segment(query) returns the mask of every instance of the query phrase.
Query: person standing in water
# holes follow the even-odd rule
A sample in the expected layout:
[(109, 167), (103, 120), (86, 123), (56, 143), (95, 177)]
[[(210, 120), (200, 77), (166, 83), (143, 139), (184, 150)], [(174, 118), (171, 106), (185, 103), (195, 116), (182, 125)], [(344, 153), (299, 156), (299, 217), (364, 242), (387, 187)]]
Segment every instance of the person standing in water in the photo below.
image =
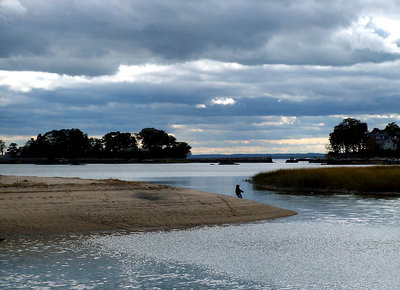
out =
[(242, 198), (242, 197), (241, 193), (245, 192), (241, 190), (239, 185), (236, 185), (236, 187), (235, 192), (238, 198)]

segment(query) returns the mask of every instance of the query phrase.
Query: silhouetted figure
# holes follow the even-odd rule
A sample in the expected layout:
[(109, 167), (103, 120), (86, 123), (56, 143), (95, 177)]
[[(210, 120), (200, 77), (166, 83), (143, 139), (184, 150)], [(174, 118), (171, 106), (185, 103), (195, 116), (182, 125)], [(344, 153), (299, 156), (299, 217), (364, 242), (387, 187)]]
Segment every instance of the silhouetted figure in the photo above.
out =
[(238, 198), (242, 198), (242, 197), (241, 193), (245, 192), (241, 190), (239, 185), (236, 185), (236, 187), (235, 192)]

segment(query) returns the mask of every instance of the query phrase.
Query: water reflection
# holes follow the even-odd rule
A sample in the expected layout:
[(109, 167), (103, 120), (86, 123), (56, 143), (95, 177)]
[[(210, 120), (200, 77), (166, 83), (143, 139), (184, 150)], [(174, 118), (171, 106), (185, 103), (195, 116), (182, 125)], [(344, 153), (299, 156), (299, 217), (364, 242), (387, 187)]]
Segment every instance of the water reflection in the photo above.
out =
[(375, 289), (399, 289), (398, 271), (400, 233), (398, 227), (342, 224), (327, 223), (322, 221), (301, 221), (290, 218), (250, 224), (196, 228), (191, 230), (179, 231), (127, 234), (81, 236), (62, 238), (9, 241), (3, 244), (0, 250), (0, 287), (4, 289), (27, 288), (55, 288), (84, 289), (103, 288), (107, 289), (124, 288), (146, 289), (150, 288), (177, 289), (199, 288), (214, 289)]
[(254, 200), (267, 203), (273, 203), (274, 205), (295, 210), (301, 213), (294, 218), (301, 220), (311, 220), (316, 219), (329, 222), (350, 223), (394, 225), (400, 226), (400, 214), (398, 210), (400, 207), (400, 200), (398, 197), (388, 198), (364, 197), (356, 195), (345, 195), (341, 194), (335, 195), (297, 195), (283, 194), (254, 190), (255, 195)]
[[(139, 180), (184, 187), (234, 196), (234, 186), (239, 183), (244, 192), (244, 198), (298, 211), (300, 215), (260, 223), (200, 228), (185, 231), (83, 236), (64, 238), (7, 241), (0, 244), (0, 289), (31, 288), (59, 288), (79, 289), (102, 288), (108, 289), (123, 288), (147, 288), (263, 289), (400, 289), (399, 269), (400, 219), (399, 212), (400, 198), (379, 198), (350, 195), (293, 195), (257, 190), (243, 180), (260, 171), (271, 170), (289, 166), (284, 164), (248, 164), (228, 167), (214, 166), (207, 164), (149, 165), (98, 165), (78, 166), (0, 166), (0, 174), (77, 177), (88, 178), (117, 178), (129, 180)], [(318, 165), (299, 164), (290, 166), (314, 166)]]
[(287, 194), (270, 191), (258, 190), (251, 184), (245, 181), (246, 178), (242, 176), (231, 176), (203, 177), (191, 176), (193, 177), (171, 178), (167, 179), (163, 178), (159, 178), (148, 180), (155, 183), (190, 188), (203, 191), (235, 196), (234, 190), (236, 184), (239, 184), (244, 191), (243, 198), (265, 203), (299, 212), (300, 214), (294, 217), (296, 220), (320, 220), (330, 222), (347, 223), (400, 225), (400, 197), (386, 197), (362, 196), (347, 194)]

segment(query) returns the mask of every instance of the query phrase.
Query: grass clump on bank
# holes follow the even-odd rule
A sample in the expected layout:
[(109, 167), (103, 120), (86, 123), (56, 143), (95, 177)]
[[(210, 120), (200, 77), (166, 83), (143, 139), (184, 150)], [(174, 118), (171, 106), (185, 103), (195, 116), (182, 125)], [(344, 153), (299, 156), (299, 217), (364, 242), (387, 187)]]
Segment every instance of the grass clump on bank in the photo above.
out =
[(257, 187), (264, 188), (269, 188), (298, 191), (299, 192), (313, 191), (326, 192), (346, 192), (369, 193), (396, 193), (400, 195), (400, 167), (396, 166), (375, 166), (371, 167), (343, 167), (327, 168), (305, 169), (285, 169), (269, 172), (258, 173), (252, 177), (252, 181)]

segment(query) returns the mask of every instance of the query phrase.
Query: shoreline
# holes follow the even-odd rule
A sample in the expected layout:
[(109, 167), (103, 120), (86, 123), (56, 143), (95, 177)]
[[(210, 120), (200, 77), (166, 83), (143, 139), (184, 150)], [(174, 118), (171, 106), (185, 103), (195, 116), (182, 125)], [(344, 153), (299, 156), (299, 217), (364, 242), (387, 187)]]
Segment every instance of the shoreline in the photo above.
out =
[(6, 239), (22, 237), (32, 237), (70, 234), (104, 232), (127, 232), (161, 230), (183, 229), (195, 227), (252, 222), (295, 215), (297, 212), (276, 207), (244, 199), (183, 188), (152, 184), (143, 182), (135, 182), (112, 179), (100, 180), (92, 180), (75, 178), (18, 176), (0, 176), (0, 238)]

